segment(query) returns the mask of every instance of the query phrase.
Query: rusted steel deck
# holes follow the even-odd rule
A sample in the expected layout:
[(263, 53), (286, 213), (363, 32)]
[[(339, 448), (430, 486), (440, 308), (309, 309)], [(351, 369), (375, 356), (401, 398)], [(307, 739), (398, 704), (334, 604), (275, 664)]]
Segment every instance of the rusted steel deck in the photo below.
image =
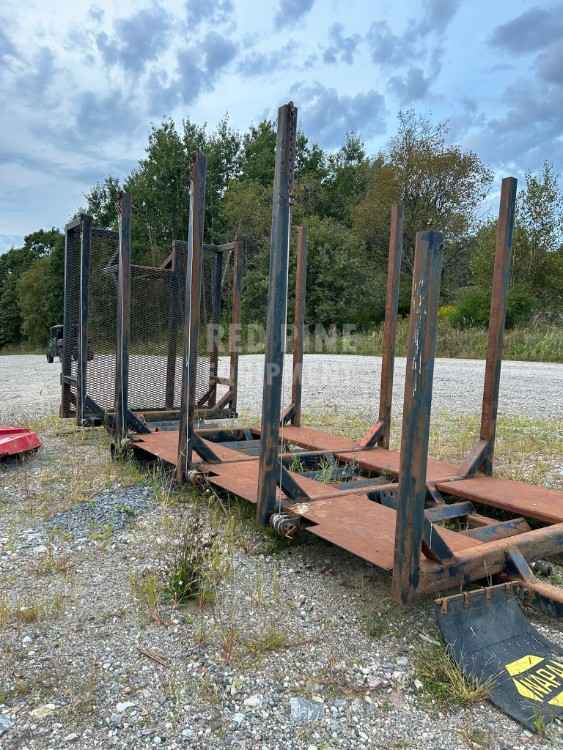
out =
[[(394, 563), (396, 510), (374, 501), (361, 489), (344, 492), (337, 487), (289, 470), (290, 475), (311, 500), (291, 506), (293, 511), (304, 519), (306, 531), (328, 541), (385, 571), (392, 571)], [(501, 541), (502, 530), (488, 542), (474, 537), (471, 532), (453, 531), (439, 524), (439, 534), (455, 556), (448, 565), (434, 562), (421, 553), (421, 591), (439, 590), (478, 579), (495, 568), (502, 569), (505, 550), (514, 545), (527, 547), (531, 559), (556, 543), (558, 527), (538, 528)], [(563, 493), (517, 482), (480, 476), (463, 480), (455, 480), (459, 468), (445, 462), (429, 460), (428, 479), (445, 495), (504, 510), (508, 513), (552, 524), (563, 523)], [(328, 434), (309, 428), (284, 426), (283, 438), (286, 445), (294, 445), (312, 451), (332, 452), (339, 461), (351, 462), (370, 473), (380, 473), (394, 478), (398, 475), (399, 453), (376, 447), (358, 451), (358, 444), (347, 438)], [(254, 504), (257, 502), (259, 462), (258, 457), (215, 441), (205, 439), (206, 430), (198, 434), (223, 462), (215, 464), (194, 460), (194, 467), (205, 473), (210, 484)], [(177, 459), (178, 432), (164, 431), (135, 437), (134, 448), (174, 466)], [(283, 492), (279, 488), (276, 495), (281, 507), (288, 502)], [(260, 433), (255, 427), (245, 430), (254, 440)]]
[(563, 522), (563, 492), (512, 480), (502, 479), (485, 476), (476, 476), (471, 478), (455, 481), (445, 481), (437, 483), (437, 488), (444, 494), (468, 500), (546, 523), (556, 523)]
[[(178, 431), (161, 431), (148, 434), (137, 435), (133, 442), (134, 448), (142, 451), (161, 460), (170, 465), (176, 466), (178, 449), (178, 439), (179, 435)], [(212, 447), (215, 453), (224, 461), (242, 461), (252, 460), (252, 457), (242, 452), (233, 450), (218, 443), (204, 440), (204, 443)], [(194, 465), (197, 465), (197, 461), (194, 461)]]
[[(361, 469), (388, 474), (391, 478), (399, 475), (400, 452), (377, 447), (361, 450), (357, 442), (343, 436), (334, 435), (310, 428), (284, 426), (282, 436), (284, 441), (309, 450), (334, 452), (336, 457), (345, 461), (354, 461)], [(135, 446), (174, 466), (177, 460), (178, 438), (178, 431), (161, 431), (135, 437)], [(459, 475), (459, 467), (453, 464), (428, 458), (428, 481), (436, 482)], [(218, 442), (204, 441), (210, 445), (223, 461), (244, 461), (252, 458), (246, 454), (223, 446)], [(252, 435), (259, 437), (260, 429), (251, 428)], [(198, 433), (204, 438), (205, 429)]]
[[(360, 447), (358, 443), (348, 438), (342, 436), (332, 435), (316, 429), (290, 426), (285, 426), (283, 430), (283, 439), (301, 447), (313, 450), (321, 450), (334, 451), (336, 456), (343, 460), (354, 461), (363, 469), (387, 474), (391, 476), (399, 476), (400, 452), (376, 447), (353, 453), (350, 451), (357, 451)], [(459, 475), (459, 468), (455, 465), (429, 458), (427, 480), (431, 482), (435, 482)]]

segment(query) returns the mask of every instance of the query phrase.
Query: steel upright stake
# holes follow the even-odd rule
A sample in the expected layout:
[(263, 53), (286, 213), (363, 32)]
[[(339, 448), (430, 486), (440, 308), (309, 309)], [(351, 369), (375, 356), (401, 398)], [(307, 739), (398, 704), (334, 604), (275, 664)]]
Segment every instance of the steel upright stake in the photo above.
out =
[(424, 525), (424, 509), (426, 494), (426, 476), (433, 376), (436, 342), (437, 317), (440, 289), (443, 238), (440, 233), (431, 231), (417, 233), (411, 302), (408, 351), (406, 368), (399, 483), (399, 503), (397, 511), (395, 535), (395, 549), (392, 588), (394, 599), (406, 604), (414, 598), (418, 587), (421, 549)]
[(172, 288), (168, 305), (168, 344), (165, 391), (165, 407), (170, 410), (174, 409), (175, 397), (175, 386), (177, 345), (179, 321), (181, 305), (179, 297), (184, 291), (182, 283), (185, 278), (185, 254), (183, 243), (173, 240), (172, 247), (172, 280), (171, 284)]
[(237, 411), (238, 383), (238, 374), (240, 339), (240, 308), (241, 286), (241, 264), (242, 242), (238, 239), (234, 244), (232, 259), (233, 259), (232, 284), (232, 303), (231, 322), (229, 334), (229, 344), (231, 392), (230, 408), (235, 415)]
[(275, 507), (277, 480), (279, 476), (279, 442), (284, 352), (285, 348), (290, 224), (291, 217), (290, 200), (293, 177), (296, 134), (297, 110), (291, 102), (279, 108), (276, 149), (269, 276), (269, 288), (261, 432), (261, 446), (259, 468), (257, 508), (257, 520), (265, 526)]
[(64, 282), (64, 306), (63, 329), (63, 351), (61, 381), (62, 392), (61, 396), (60, 417), (67, 418), (71, 416), (72, 389), (70, 381), (72, 374), (72, 353), (74, 332), (72, 330), (73, 321), (72, 310), (73, 282), (73, 274), (75, 273), (76, 255), (73, 251), (73, 236), (77, 230), (75, 221), (68, 224), (65, 228), (65, 259)]
[(393, 205), (391, 209), (386, 298), (383, 351), (381, 377), (379, 412), (379, 421), (382, 425), (382, 434), (378, 442), (380, 446), (388, 450), (390, 441), (390, 429), (393, 387), (395, 349), (401, 266), (403, 238), (403, 210), (402, 205)]
[(77, 352), (78, 356), (77, 369), (77, 403), (76, 408), (78, 425), (83, 426), (86, 422), (86, 411), (85, 407), (87, 392), (87, 370), (89, 341), (88, 336), (88, 297), (91, 249), (92, 239), (92, 217), (84, 214), (81, 219), (80, 234), (80, 278), (79, 329)]
[(217, 384), (219, 353), (219, 329), (221, 317), (223, 262), (223, 252), (216, 252), (214, 258), (212, 287), (211, 314), (211, 325), (208, 334), (212, 338), (208, 343), (211, 349), (210, 354), (210, 361), (209, 376), (210, 382), (208, 404), (209, 408), (213, 408), (217, 402)]
[(517, 183), (515, 178), (509, 177), (502, 180), (500, 206), (496, 234), (496, 245), (489, 327), (487, 355), (485, 372), (480, 439), (487, 443), (480, 467), (485, 474), (491, 475), (493, 462), (503, 348), (507, 298), (511, 266), (513, 229), (514, 225)]
[(201, 312), (201, 283), (203, 263), (203, 246), (207, 161), (203, 152), (197, 152), (192, 163), (190, 191), (190, 206), (188, 236), (188, 248), (185, 293), (184, 354), (182, 372), (182, 389), (176, 474), (179, 481), (185, 481), (192, 461), (192, 437), (194, 430), (194, 420), (195, 412), (199, 329)]
[(304, 335), (304, 329), (306, 301), (307, 255), (307, 228), (302, 224), (298, 229), (295, 298), (295, 307), (293, 333), (293, 369), (292, 392), (292, 410), (291, 423), (296, 426), (301, 426), (302, 383), (303, 375)]
[(115, 423), (116, 443), (118, 450), (127, 437), (128, 393), (129, 379), (129, 345), (130, 323), (130, 277), (131, 255), (131, 216), (132, 210), (131, 197), (130, 193), (122, 193), (119, 202), (119, 247), (118, 270), (117, 321), (117, 339), (115, 389)]

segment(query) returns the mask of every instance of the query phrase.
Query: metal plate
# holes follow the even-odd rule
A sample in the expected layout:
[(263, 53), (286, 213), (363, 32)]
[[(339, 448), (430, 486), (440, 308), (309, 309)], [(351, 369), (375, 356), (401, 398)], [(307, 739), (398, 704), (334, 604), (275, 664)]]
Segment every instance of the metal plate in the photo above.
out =
[(484, 682), (491, 681), (490, 698), (491, 702), (532, 731), (539, 731), (550, 721), (563, 715), (563, 650), (546, 640), (527, 620), (516, 597), (514, 586), (509, 584), (491, 587), (437, 601), (437, 619), (439, 627), (452, 656), (465, 674)]

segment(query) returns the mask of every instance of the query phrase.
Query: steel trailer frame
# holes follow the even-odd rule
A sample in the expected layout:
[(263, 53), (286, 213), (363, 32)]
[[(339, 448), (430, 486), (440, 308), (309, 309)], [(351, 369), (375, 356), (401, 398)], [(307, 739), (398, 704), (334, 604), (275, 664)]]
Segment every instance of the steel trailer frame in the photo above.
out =
[[(397, 206), (392, 208), (388, 268), (385, 340), (378, 421), (358, 442), (301, 426), (301, 393), (306, 252), (306, 231), (299, 230), (298, 250), (292, 403), (282, 416), (281, 407), (288, 255), (291, 220), (291, 186), (295, 133), (296, 111), (291, 103), (279, 108), (274, 185), (267, 344), (261, 429), (250, 427), (198, 429), (188, 389), (182, 411), (184, 432), (138, 435), (132, 445), (136, 450), (175, 466), (177, 479), (203, 482), (256, 504), (258, 522), (286, 531), (298, 526), (391, 573), (393, 598), (407, 605), (418, 595), (463, 588), (470, 583), (497, 575), (520, 578), (525, 589), (539, 600), (563, 603), (562, 591), (535, 581), (527, 562), (563, 551), (563, 492), (492, 478), (492, 470), (517, 180), (503, 179), (499, 214), (480, 441), (462, 467), (428, 458), (428, 446), (443, 242), (442, 234), (430, 230), (417, 233), (400, 452), (389, 450), (389, 438), (398, 293), (402, 243), (402, 210)], [(200, 160), (191, 177), (197, 198), (190, 218), (192, 303), (196, 299), (203, 213), (203, 164)], [(365, 474), (337, 484), (323, 483), (314, 467), (320, 458), (331, 459), (343, 477), (353, 464)], [(197, 310), (186, 330), (186, 352), (197, 342)], [(455, 518), (465, 528), (455, 532), (444, 525)], [(296, 458), (312, 471), (298, 472), (291, 469)], [(490, 506), (505, 513), (503, 519), (485, 515)], [(186, 383), (190, 375), (189, 357), (185, 357)], [(544, 526), (532, 530), (527, 520)]]
[[(147, 423), (179, 420), (181, 409), (174, 407), (178, 338), (184, 334), (178, 327), (178, 296), (172, 292), (169, 296), (167, 357), (165, 379), (165, 401), (161, 409), (137, 407), (131, 412), (128, 407), (129, 356), (128, 345), (131, 305), (131, 274), (148, 272), (169, 277), (172, 288), (183, 294), (187, 269), (188, 242), (173, 240), (170, 254), (159, 267), (138, 266), (131, 263), (131, 231), (132, 209), (130, 196), (126, 192), (120, 196), (118, 232), (95, 227), (90, 215), (82, 214), (65, 226), (64, 337), (62, 363), (60, 416), (66, 418), (74, 417), (80, 426), (104, 423), (122, 439), (128, 429), (147, 432)], [(103, 270), (114, 274), (117, 286), (116, 301), (117, 338), (116, 343), (115, 379), (106, 385), (115, 393), (112, 408), (102, 407), (88, 393), (88, 363), (96, 354), (89, 349), (89, 292), (91, 260), (98, 239), (114, 243), (115, 249)], [(238, 352), (233, 346), (229, 346), (229, 374), (227, 378), (218, 376), (219, 342), (216, 336), (212, 343), (208, 389), (196, 405), (197, 418), (225, 419), (237, 416)], [(232, 257), (232, 323), (238, 326), (240, 322), (240, 285), (242, 242), (235, 241), (219, 245), (205, 244), (202, 249), (213, 258), (212, 321), (218, 322), (221, 315), (221, 286), (224, 270)], [(227, 386), (227, 392), (218, 397), (218, 386)], [(78, 252), (72, 250), (73, 243), (79, 243)], [(76, 375), (72, 374), (74, 359), (76, 363)], [(127, 425), (122, 422), (127, 414)]]

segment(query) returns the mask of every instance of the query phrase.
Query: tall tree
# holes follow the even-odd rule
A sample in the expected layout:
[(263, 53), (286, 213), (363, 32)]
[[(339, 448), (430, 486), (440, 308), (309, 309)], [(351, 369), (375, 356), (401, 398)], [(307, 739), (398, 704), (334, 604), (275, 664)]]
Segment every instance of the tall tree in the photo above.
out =
[(360, 199), (364, 197), (368, 188), (371, 170), (371, 161), (366, 154), (364, 142), (354, 133), (346, 133), (345, 142), (338, 151), (326, 157), (326, 177), (322, 180), (323, 194), (321, 211), (323, 216), (330, 217), (348, 226), (352, 225), (352, 217), (354, 208)]
[[(528, 297), (531, 310), (563, 310), (563, 196), (552, 165), (546, 162), (540, 174), (527, 173), (524, 186), (518, 195), (516, 218), (513, 239), (511, 293), (513, 297), (524, 295)], [(473, 282), (476, 287), (489, 289), (493, 270), (495, 247), (495, 219), (490, 219), (482, 224), (475, 236), (471, 264)]]
[(107, 229), (117, 229), (117, 215), (118, 197), (121, 190), (121, 186), (119, 180), (109, 175), (102, 183), (97, 183), (85, 196), (87, 203), (86, 212), (92, 216), (95, 226)]
[(22, 308), (20, 282), (23, 276), (33, 270), (37, 264), (41, 262), (43, 281), (42, 293), (33, 298), (27, 310), (35, 306), (43, 311), (43, 315), (36, 318), (38, 336), (43, 336), (48, 327), (62, 319), (64, 261), (64, 238), (57, 229), (53, 228), (49, 230), (40, 230), (25, 236), (23, 247), (11, 250), (0, 257), (0, 346), (19, 343), (23, 337), (35, 332), (32, 327), (26, 324), (26, 314)]
[(375, 254), (382, 259), (386, 251), (388, 219), (390, 207), (393, 202), (402, 201), (404, 209), (404, 267), (409, 272), (413, 271), (415, 232), (430, 228), (443, 231), (446, 241), (445, 265), (453, 262), (464, 245), (462, 241), (475, 226), (476, 210), (486, 195), (492, 180), (492, 175), (477, 154), (447, 143), (448, 128), (445, 123), (435, 125), (410, 110), (399, 113), (399, 127), (397, 135), (391, 140), (384, 158), (374, 161), (368, 191), (354, 211), (354, 226), (360, 235), (366, 239)]

